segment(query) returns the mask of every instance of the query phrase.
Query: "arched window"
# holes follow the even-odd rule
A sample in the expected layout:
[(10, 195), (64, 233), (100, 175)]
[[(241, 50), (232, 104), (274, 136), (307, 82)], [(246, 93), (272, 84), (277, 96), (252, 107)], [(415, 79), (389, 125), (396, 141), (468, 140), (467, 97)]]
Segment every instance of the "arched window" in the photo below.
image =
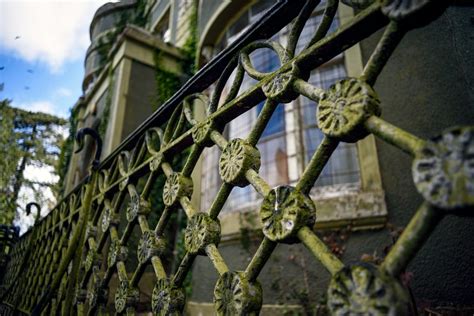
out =
[[(300, 176), (322, 139), (323, 135), (317, 127), (316, 118), (317, 103), (301, 96), (291, 103), (278, 105), (257, 146), (261, 154), (261, 165), (259, 173), (271, 186), (294, 183)], [(317, 194), (318, 189), (341, 186), (357, 188), (360, 186), (360, 175), (356, 144), (341, 143), (332, 156), (315, 185), (312, 194)], [(203, 161), (203, 171), (201, 187), (201, 209), (205, 210), (209, 208), (221, 184), (218, 168), (220, 151), (216, 146), (206, 150)], [(274, 1), (260, 1), (241, 14), (239, 18), (227, 28), (221, 39), (215, 46), (215, 54), (231, 43), (254, 22), (259, 18), (266, 8), (272, 5)], [(309, 82), (315, 86), (326, 89), (338, 80), (348, 77), (344, 63), (344, 56), (341, 54), (312, 72)], [(242, 211), (254, 209), (259, 203), (259, 198), (253, 187), (249, 186), (244, 188), (234, 188), (222, 212)], [(263, 102), (229, 123), (224, 133), (229, 139), (240, 138), (246, 138), (263, 106)], [(252, 62), (255, 68), (261, 72), (269, 72), (277, 69), (280, 65), (277, 55), (268, 49), (260, 49), (251, 54)], [(307, 45), (319, 24), (324, 3), (314, 11), (313, 15), (306, 23), (298, 44), (297, 53)], [(288, 29), (284, 29), (271, 39), (285, 45), (288, 34)], [(243, 82), (240, 92), (245, 91), (256, 82), (246, 75)], [(339, 25), (337, 17), (332, 24), (329, 32), (333, 32)]]

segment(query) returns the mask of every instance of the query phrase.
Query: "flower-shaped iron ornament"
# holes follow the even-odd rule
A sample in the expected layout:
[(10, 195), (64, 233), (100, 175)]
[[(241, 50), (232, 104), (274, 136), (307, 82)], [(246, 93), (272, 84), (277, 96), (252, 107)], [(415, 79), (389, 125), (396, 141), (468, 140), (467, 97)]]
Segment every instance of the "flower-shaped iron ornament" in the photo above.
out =
[(191, 197), (193, 189), (193, 184), (192, 179), (188, 178), (177, 172), (173, 172), (167, 179), (164, 186), (163, 193), (163, 200), (166, 206), (172, 206), (179, 202), (180, 197)]
[(155, 153), (154, 155), (153, 153), (153, 158), (149, 164), (150, 170), (153, 171), (158, 171), (162, 163), (164, 158), (162, 153)]
[(251, 169), (258, 171), (260, 167), (260, 154), (257, 148), (254, 147), (244, 140), (236, 138), (232, 140), (227, 144), (222, 153), (219, 162), (219, 172), (221, 177), (225, 182), (236, 186), (243, 187), (249, 184), (244, 174)]
[(185, 293), (184, 289), (176, 286), (172, 284), (166, 279), (159, 279), (156, 284), (153, 290), (152, 297), (152, 310), (155, 315), (167, 316), (172, 315), (181, 315), (184, 308), (185, 302)]
[(107, 261), (108, 265), (110, 266), (114, 266), (118, 261), (122, 261), (122, 262), (126, 261), (127, 256), (128, 254), (128, 250), (126, 247), (122, 246), (120, 240), (116, 239), (111, 242), (108, 254)]
[(220, 240), (220, 236), (221, 232), (220, 223), (216, 220), (211, 219), (207, 214), (200, 212), (194, 215), (190, 220), (186, 228), (185, 233), (185, 248), (189, 253), (194, 254), (203, 254), (206, 246), (212, 243), (217, 245)]
[(84, 269), (86, 273), (90, 271), (92, 271), (93, 267), (98, 266), (100, 263), (100, 257), (95, 246), (91, 246), (93, 247), (90, 247), (87, 253), (86, 258), (84, 264)]
[(373, 115), (380, 116), (379, 100), (374, 90), (368, 84), (358, 79), (351, 78), (335, 82), (322, 97), (318, 105), (317, 118), (318, 125), (322, 132), (326, 135), (345, 142), (356, 142), (369, 134), (364, 127), (364, 123), (366, 119)]
[(137, 254), (138, 260), (141, 264), (148, 262), (153, 256), (160, 256), (164, 252), (166, 248), (166, 244), (165, 240), (156, 236), (155, 232), (151, 230), (146, 230), (142, 235), (138, 245), (138, 250)]
[(330, 282), (328, 290), (328, 299), (327, 303), (331, 315), (370, 315), (374, 316), (379, 315), (409, 315), (409, 297), (406, 290), (402, 286), (399, 281), (379, 271), (375, 266), (365, 263), (361, 263), (345, 267), (333, 276)]
[(447, 130), (441, 135), (427, 142), (414, 159), (412, 169), (414, 182), (418, 190), (429, 203), (437, 207), (449, 210), (460, 209), (474, 206), (474, 127), (458, 127)]
[(449, 4), (450, 1), (442, 0), (382, 0), (382, 12), (392, 20), (399, 22), (410, 28), (423, 26), (433, 21), (441, 15)]
[(280, 186), (271, 190), (267, 196), (263, 200), (260, 211), (260, 217), (264, 235), (272, 241), (288, 243), (292, 243), (297, 241), (296, 234), (301, 227), (306, 226), (310, 227), (314, 225), (316, 218), (316, 208), (311, 198), (290, 186)]
[(297, 78), (298, 80), (299, 70), (294, 63), (291, 70), (281, 73), (279, 73), (269, 81), (263, 84), (262, 89), (266, 97), (281, 103), (286, 103), (290, 102), (296, 98), (299, 95), (293, 91), (293, 83)]
[(357, 9), (364, 9), (376, 1), (374, 0), (341, 0), (341, 2), (347, 5)]
[(227, 316), (234, 315), (258, 315), (262, 304), (262, 290), (261, 286), (257, 281), (253, 282), (250, 282), (243, 272), (238, 271), (236, 272), (226, 272), (220, 276), (214, 290), (214, 303), (216, 311), (219, 316), (223, 315)]
[(106, 288), (105, 289), (102, 282), (104, 274), (101, 271), (100, 273), (97, 267), (93, 269), (92, 283), (87, 293), (87, 297), (89, 304), (90, 308), (100, 305), (104, 304), (107, 300), (108, 292)]
[(115, 294), (115, 308), (117, 313), (121, 313), (125, 311), (127, 307), (132, 307), (136, 306), (139, 302), (139, 293), (138, 289), (130, 287), (128, 280), (124, 280), (120, 282)]
[(136, 220), (138, 215), (144, 215), (148, 214), (151, 210), (150, 203), (139, 195), (134, 185), (130, 184), (128, 187), (130, 198), (126, 211), (126, 217), (128, 222), (132, 222)]
[(118, 222), (117, 216), (113, 211), (111, 207), (109, 202), (106, 199), (106, 206), (103, 212), (101, 223), (101, 229), (104, 233), (111, 227), (109, 226), (114, 226), (118, 225), (119, 220)]
[(216, 129), (216, 127), (213, 121), (211, 120), (206, 120), (206, 121), (198, 123), (195, 127), (192, 132), (192, 137), (194, 142), (199, 145), (205, 147), (210, 147), (214, 145), (213, 140), (212, 142), (211, 135), (212, 131)]

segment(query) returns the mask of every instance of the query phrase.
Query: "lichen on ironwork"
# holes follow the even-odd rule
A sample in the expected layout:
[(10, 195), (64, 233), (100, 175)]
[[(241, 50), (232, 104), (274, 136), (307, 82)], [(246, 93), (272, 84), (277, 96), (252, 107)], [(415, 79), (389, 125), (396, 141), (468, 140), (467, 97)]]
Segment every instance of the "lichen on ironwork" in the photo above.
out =
[(105, 203), (106, 205), (104, 209), (101, 222), (101, 226), (100, 226), (103, 233), (107, 232), (109, 228), (109, 227), (118, 225), (118, 220), (116, 215), (110, 205), (107, 205), (110, 203)]
[(449, 1), (429, 0), (382, 0), (383, 5), (381, 11), (391, 19), (397, 21), (413, 26), (422, 26), (434, 20), (444, 11), (447, 6)]
[(130, 286), (128, 280), (123, 280), (119, 282), (119, 284), (115, 296), (115, 308), (117, 313), (121, 313), (125, 311), (129, 307), (135, 307), (139, 302), (139, 290)]
[(156, 283), (152, 295), (152, 310), (155, 315), (167, 316), (170, 315), (176, 316), (181, 315), (184, 308), (186, 298), (184, 289), (175, 285), (171, 283), (166, 279), (159, 279)]
[(256, 281), (251, 283), (243, 272), (238, 271), (236, 272), (227, 272), (220, 276), (214, 290), (214, 302), (217, 315), (258, 315), (262, 304), (262, 289), (260, 284)]
[(458, 209), (474, 206), (474, 127), (456, 127), (445, 131), (439, 136), (427, 142), (414, 159), (412, 169), (414, 182), (418, 190), (429, 203), (440, 208), (448, 210)]
[(94, 246), (88, 250), (87, 255), (84, 262), (84, 269), (86, 272), (91, 271), (92, 271), (92, 269), (100, 264), (100, 256), (97, 252), (97, 248)]
[(122, 261), (122, 262), (126, 260), (128, 253), (128, 249), (121, 244), (120, 240), (112, 240), (111, 244), (110, 244), (107, 258), (107, 262), (108, 266), (115, 266), (115, 265), (118, 261)]
[(216, 126), (213, 120), (209, 119), (205, 121), (197, 124), (196, 128), (193, 130), (192, 135), (193, 141), (197, 144), (204, 147), (210, 147), (214, 145), (213, 140), (212, 142), (211, 135), (212, 131), (216, 130)]
[(347, 5), (357, 9), (363, 9), (367, 7), (376, 1), (377, 0), (341, 0), (341, 2)]
[(379, 100), (374, 90), (367, 84), (357, 79), (349, 78), (337, 82), (329, 88), (329, 89), (321, 98), (318, 106), (317, 117), (318, 126), (324, 134), (346, 142), (355, 142), (367, 136), (368, 134), (363, 125), (366, 119), (372, 115), (379, 116), (380, 114)]
[(199, 212), (194, 215), (190, 219), (186, 228), (184, 237), (185, 243), (185, 248), (189, 253), (194, 254), (204, 254), (204, 248), (208, 245), (212, 243), (217, 245), (220, 241), (221, 233), (220, 223), (216, 220), (211, 219), (207, 214)]
[(130, 184), (128, 188), (130, 199), (127, 207), (126, 212), (127, 221), (131, 222), (136, 220), (138, 215), (146, 215), (151, 211), (151, 207), (149, 201), (148, 201), (139, 195), (134, 185)]
[(227, 144), (222, 153), (219, 162), (219, 172), (222, 179), (227, 183), (241, 187), (248, 185), (248, 181), (245, 174), (249, 170), (254, 170), (258, 172), (260, 165), (260, 154), (257, 148), (254, 147), (244, 140), (236, 138), (232, 140)]
[(137, 255), (139, 263), (143, 264), (147, 262), (154, 256), (159, 256), (165, 251), (166, 247), (166, 243), (164, 239), (157, 236), (155, 232), (151, 230), (146, 230), (142, 235), (139, 241)]
[(262, 89), (266, 97), (281, 103), (288, 103), (295, 99), (298, 95), (293, 88), (293, 84), (296, 79), (298, 79), (300, 72), (297, 65), (293, 63), (291, 70), (283, 73), (279, 73), (269, 81), (263, 84)]
[(272, 241), (283, 242), (287, 243), (296, 241), (295, 236), (299, 229), (304, 226), (312, 227), (316, 219), (316, 207), (310, 197), (290, 186), (278, 186), (272, 190), (263, 200), (260, 210), (260, 218), (264, 235)]
[(99, 272), (96, 267), (93, 272), (92, 279), (92, 283), (87, 293), (87, 299), (89, 304), (92, 308), (105, 303), (107, 299), (108, 291), (103, 285), (103, 273)]
[(153, 159), (151, 161), (149, 165), (151, 171), (158, 171), (160, 168), (162, 161), (163, 163), (164, 158), (162, 154), (161, 153), (157, 153), (153, 155)]
[(163, 193), (163, 200), (166, 206), (173, 206), (178, 202), (181, 197), (189, 197), (192, 195), (193, 187), (193, 183), (191, 179), (179, 173), (173, 172), (167, 179), (164, 186)]
[(332, 277), (329, 286), (327, 294), (328, 295), (327, 304), (331, 315), (410, 315), (409, 302), (409, 296), (407, 290), (401, 285), (399, 281), (377, 270), (377, 267), (367, 263), (360, 263), (351, 265), (345, 267)]

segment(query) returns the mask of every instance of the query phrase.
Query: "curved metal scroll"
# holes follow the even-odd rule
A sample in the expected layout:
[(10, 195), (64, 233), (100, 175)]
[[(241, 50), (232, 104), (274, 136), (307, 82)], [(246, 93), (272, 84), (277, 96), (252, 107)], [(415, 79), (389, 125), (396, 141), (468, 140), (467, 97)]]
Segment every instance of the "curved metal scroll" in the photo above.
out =
[(34, 206), (36, 209), (35, 224), (39, 221), (40, 217), (41, 208), (39, 204), (35, 202), (31, 202), (26, 205), (26, 214), (29, 216), (31, 213), (31, 208)]
[(90, 136), (95, 140), (96, 144), (96, 150), (93, 162), (92, 163), (92, 167), (95, 171), (98, 167), (100, 162), (100, 158), (102, 149), (102, 141), (100, 135), (94, 129), (90, 128), (81, 128), (77, 133), (75, 138), (78, 145), (78, 149), (74, 152), (76, 153), (80, 152), (84, 147), (84, 143), (85, 135), (89, 135)]

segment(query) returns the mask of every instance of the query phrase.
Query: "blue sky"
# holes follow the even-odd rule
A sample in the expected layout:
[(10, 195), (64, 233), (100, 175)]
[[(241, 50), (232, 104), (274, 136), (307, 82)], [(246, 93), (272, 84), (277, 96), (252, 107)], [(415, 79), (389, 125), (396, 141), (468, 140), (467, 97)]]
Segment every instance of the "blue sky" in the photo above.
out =
[[(82, 80), (84, 72), (83, 63), (86, 50), (90, 43), (89, 32), (89, 25), (96, 10), (107, 1), (103, 0), (0, 0), (0, 100), (11, 99), (13, 106), (20, 107), (27, 110), (45, 112), (67, 118), (70, 110), (82, 93)], [(27, 179), (55, 182), (58, 180), (51, 168), (28, 165), (24, 174)], [(41, 215), (46, 215), (56, 202), (50, 188), (45, 188), (42, 193), (41, 201), (36, 200), (42, 205)], [(22, 212), (18, 212), (18, 216), (15, 223), (20, 226), (22, 233), (34, 222), (32, 215), (28, 216)], [(27, 189), (20, 189), (19, 204), (23, 206), (28, 202), (35, 201), (33, 193)]]
[(69, 110), (75, 103), (82, 93), (81, 86), (84, 72), (83, 63), (86, 50), (90, 42), (89, 37), (89, 25), (95, 11), (106, 1), (102, 0), (0, 0), (0, 91), (0, 99), (11, 99), (14, 106), (34, 111), (42, 111), (64, 117), (69, 116)]
[(13, 53), (9, 53), (2, 51), (0, 54), (0, 68), (5, 67), (0, 72), (0, 80), (4, 85), (3, 91), (0, 94), (0, 99), (11, 99), (14, 106), (20, 107), (35, 111), (43, 111), (55, 114), (62, 117), (67, 117), (70, 109), (81, 94), (81, 81), (84, 72), (82, 62), (79, 60), (67, 62), (62, 65), (61, 71), (52, 73), (45, 63), (37, 61), (30, 62), (20, 58)]

